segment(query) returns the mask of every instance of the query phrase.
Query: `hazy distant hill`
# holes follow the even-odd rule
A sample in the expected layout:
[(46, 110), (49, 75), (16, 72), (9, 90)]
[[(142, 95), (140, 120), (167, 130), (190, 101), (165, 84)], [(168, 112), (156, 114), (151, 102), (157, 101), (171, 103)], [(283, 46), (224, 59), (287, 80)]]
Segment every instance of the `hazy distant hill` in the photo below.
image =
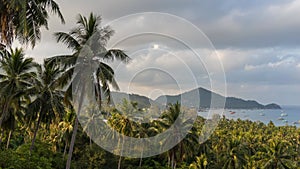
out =
[[(225, 108), (228, 109), (280, 109), (282, 108), (278, 105), (273, 103), (272, 104), (264, 105), (252, 100), (244, 100), (239, 98), (229, 97), (225, 98), (225, 97), (218, 94), (210, 91), (203, 88), (199, 88), (181, 94), (172, 96), (168, 95), (161, 96), (156, 99), (155, 101), (161, 104), (180, 102), (184, 105), (190, 107), (195, 106), (193, 107), (208, 108), (210, 107), (215, 108), (222, 108), (225, 101)], [(211, 102), (212, 98), (215, 104), (211, 106)]]
[[(155, 101), (145, 96), (134, 94), (130, 94), (119, 92), (112, 92), (113, 103), (116, 104), (122, 103), (122, 100), (125, 98), (132, 101), (137, 102), (139, 108), (148, 108), (152, 105), (161, 106), (165, 105), (168, 103), (176, 103), (177, 101), (183, 105), (188, 107), (207, 108), (222, 108), (225, 103), (225, 109), (282, 109), (279, 105), (272, 103), (273, 104), (263, 105), (256, 101), (250, 100), (245, 100), (238, 98), (233, 97), (229, 97), (225, 98), (225, 97), (219, 94), (215, 93), (203, 88), (199, 88), (180, 94), (171, 96), (169, 95), (165, 95), (158, 97)], [(211, 106), (211, 100), (213, 99), (215, 104)]]
[(119, 92), (111, 92), (112, 100), (112, 101), (114, 104), (118, 104), (122, 103), (123, 99), (126, 99), (131, 101), (136, 102), (138, 103), (138, 107), (141, 108), (148, 108), (152, 105), (159, 105), (161, 104), (157, 103), (151, 99), (147, 97), (135, 94), (130, 94)]

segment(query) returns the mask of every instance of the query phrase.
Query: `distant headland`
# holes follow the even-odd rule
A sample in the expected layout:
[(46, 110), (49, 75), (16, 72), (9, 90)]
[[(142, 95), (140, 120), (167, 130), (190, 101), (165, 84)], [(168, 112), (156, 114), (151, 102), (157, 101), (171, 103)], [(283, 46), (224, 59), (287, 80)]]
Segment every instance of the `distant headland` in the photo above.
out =
[(118, 92), (112, 92), (112, 97), (114, 98), (114, 102), (121, 102), (122, 98), (126, 98), (130, 100), (138, 103), (139, 107), (144, 108), (149, 107), (154, 104), (161, 105), (165, 105), (169, 103), (173, 103), (180, 102), (183, 106), (201, 108), (214, 108), (237, 109), (282, 109), (278, 104), (273, 103), (265, 105), (261, 104), (256, 101), (252, 100), (245, 100), (240, 98), (232, 97), (225, 97), (221, 95), (216, 93), (200, 87), (200, 88), (195, 89), (176, 95), (163, 95), (158, 97), (157, 99), (153, 100), (145, 96), (134, 94), (129, 94)]

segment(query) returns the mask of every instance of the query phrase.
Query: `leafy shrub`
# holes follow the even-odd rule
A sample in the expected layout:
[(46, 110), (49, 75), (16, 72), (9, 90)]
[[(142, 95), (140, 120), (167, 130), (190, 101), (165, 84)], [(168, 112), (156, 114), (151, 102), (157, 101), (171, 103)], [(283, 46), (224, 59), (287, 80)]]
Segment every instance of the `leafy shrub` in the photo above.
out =
[(5, 150), (0, 152), (0, 168), (5, 169), (50, 169), (55, 168), (59, 169), (65, 167), (63, 158), (62, 160), (62, 155), (58, 153), (53, 153), (50, 149), (50, 145), (40, 142), (36, 142), (35, 147), (31, 154), (29, 153), (30, 144), (24, 144), (17, 148), (17, 150), (9, 150), (11, 149)]

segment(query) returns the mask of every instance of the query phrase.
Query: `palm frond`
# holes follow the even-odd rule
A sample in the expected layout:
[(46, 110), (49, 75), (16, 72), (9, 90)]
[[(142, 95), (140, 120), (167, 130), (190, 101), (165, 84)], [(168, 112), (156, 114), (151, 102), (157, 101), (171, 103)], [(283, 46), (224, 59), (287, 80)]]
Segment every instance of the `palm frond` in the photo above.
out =
[(73, 50), (74, 50), (74, 51), (79, 49), (80, 45), (76, 39), (69, 34), (64, 32), (56, 32), (54, 35), (57, 41), (57, 42), (61, 42), (67, 45), (67, 47)]
[(109, 60), (114, 61), (115, 59), (121, 61), (125, 63), (128, 63), (130, 60), (129, 56), (123, 51), (119, 49), (112, 49), (108, 50), (106, 54), (103, 57), (103, 59), (105, 59)]
[(44, 7), (48, 7), (51, 11), (52, 13), (57, 14), (63, 24), (65, 24), (65, 21), (63, 16), (58, 5), (55, 1), (51, 0), (42, 0), (41, 3), (42, 6)]

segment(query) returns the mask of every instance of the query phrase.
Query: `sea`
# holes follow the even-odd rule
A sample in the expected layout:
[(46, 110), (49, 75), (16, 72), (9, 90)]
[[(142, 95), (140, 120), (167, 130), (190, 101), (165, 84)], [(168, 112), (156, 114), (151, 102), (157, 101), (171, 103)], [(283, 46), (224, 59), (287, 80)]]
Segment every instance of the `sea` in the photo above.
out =
[(229, 109), (221, 110), (223, 111), (218, 110), (200, 111), (199, 110), (198, 115), (208, 119), (212, 117), (214, 113), (215, 114), (218, 114), (223, 115), (227, 118), (237, 120), (235, 119), (250, 120), (255, 122), (258, 121), (268, 124), (271, 120), (276, 126), (282, 126), (289, 125), (293, 126), (300, 127), (300, 106), (281, 106), (282, 109)]

